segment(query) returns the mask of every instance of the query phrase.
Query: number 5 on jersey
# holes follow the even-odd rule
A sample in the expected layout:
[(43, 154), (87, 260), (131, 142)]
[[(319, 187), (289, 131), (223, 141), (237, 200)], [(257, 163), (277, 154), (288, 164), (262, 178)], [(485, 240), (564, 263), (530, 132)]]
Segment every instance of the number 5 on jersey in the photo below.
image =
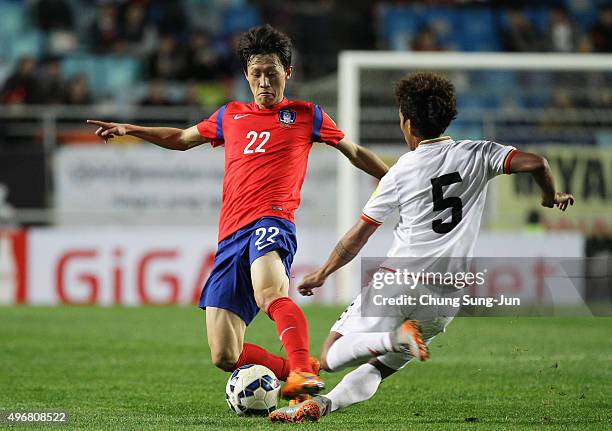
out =
[[(249, 142), (244, 149), (243, 153), (245, 154), (262, 153), (266, 152), (264, 146), (268, 141), (270, 137), (270, 132), (266, 131), (262, 131), (259, 135), (256, 131), (249, 131), (246, 136), (247, 139), (249, 139)], [(254, 150), (251, 148), (258, 140), (260, 142)]]
[(463, 204), (460, 197), (444, 197), (443, 191), (443, 187), (456, 183), (462, 182), (462, 178), (458, 172), (454, 172), (431, 179), (433, 203), (433, 212), (439, 212), (449, 208), (452, 210), (452, 217), (450, 222), (445, 222), (441, 219), (433, 219), (432, 226), (433, 231), (440, 234), (444, 234), (448, 233), (458, 225), (462, 219)]

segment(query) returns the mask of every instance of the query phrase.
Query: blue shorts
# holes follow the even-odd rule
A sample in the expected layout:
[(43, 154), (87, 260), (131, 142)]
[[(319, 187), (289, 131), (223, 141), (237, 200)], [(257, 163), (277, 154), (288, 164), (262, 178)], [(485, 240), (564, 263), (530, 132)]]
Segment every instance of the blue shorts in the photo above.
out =
[(290, 268), (297, 249), (297, 243), (295, 225), (287, 220), (275, 217), (262, 217), (225, 238), (219, 243), (215, 258), (213, 269), (202, 291), (198, 307), (204, 309), (208, 306), (221, 308), (229, 310), (241, 317), (247, 325), (254, 319), (259, 310), (255, 300), (250, 271), (251, 264), (258, 258), (274, 250), (278, 251), (284, 265), (288, 278), (290, 278)]

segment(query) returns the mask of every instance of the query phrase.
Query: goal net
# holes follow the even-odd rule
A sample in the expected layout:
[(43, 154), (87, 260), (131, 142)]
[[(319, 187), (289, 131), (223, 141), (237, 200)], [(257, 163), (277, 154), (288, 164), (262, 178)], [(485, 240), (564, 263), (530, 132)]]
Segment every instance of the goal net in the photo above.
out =
[[(486, 213), (483, 219), (483, 229), (498, 232), (521, 232), (536, 224), (544, 231), (551, 229), (578, 229), (583, 232), (612, 232), (611, 186), (612, 182), (612, 57), (605, 55), (577, 54), (500, 54), (377, 52), (346, 51), (339, 55), (338, 100), (338, 121), (348, 138), (373, 149), (391, 163), (407, 150), (398, 125), (398, 111), (394, 96), (394, 83), (413, 71), (433, 71), (449, 77), (456, 87), (459, 115), (446, 133), (456, 139), (487, 139), (525, 149), (535, 149), (548, 157), (556, 177), (562, 182), (557, 186), (575, 194), (581, 203), (561, 218), (552, 212), (540, 213), (537, 191), (529, 181), (519, 176), (496, 179), (490, 187)], [(336, 210), (338, 238), (356, 222), (360, 210), (375, 187), (375, 182), (339, 157)], [(339, 273), (336, 280), (338, 297), (342, 300), (349, 300), (359, 291), (358, 262), (354, 262)], [(363, 254), (381, 256), (388, 248), (392, 237), (388, 234), (381, 234), (383, 244), (368, 245)], [(392, 220), (382, 228), (390, 232), (394, 225)], [(500, 247), (499, 253), (513, 253)]]

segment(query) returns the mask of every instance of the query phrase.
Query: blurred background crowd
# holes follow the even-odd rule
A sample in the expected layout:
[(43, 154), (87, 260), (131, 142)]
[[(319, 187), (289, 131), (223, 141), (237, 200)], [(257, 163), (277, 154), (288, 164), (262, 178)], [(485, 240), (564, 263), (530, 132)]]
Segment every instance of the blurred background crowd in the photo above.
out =
[[(0, 5), (0, 101), (4, 104), (52, 104), (83, 105), (100, 102), (152, 106), (199, 106), (213, 108), (232, 98), (248, 98), (234, 50), (238, 34), (254, 25), (268, 22), (289, 34), (296, 45), (296, 80), (311, 81), (333, 74), (337, 67), (337, 53), (343, 49), (417, 51), (593, 52), (608, 53), (612, 51), (612, 3), (583, 0), (549, 1), (461, 1), (267, 0), (106, 0), (90, 1), (68, 0), (1, 0)], [(560, 92), (543, 102), (564, 107), (608, 104), (610, 100), (591, 99)]]
[[(493, 1), (489, 0), (367, 1), (363, 0), (0, 0), (0, 218), (21, 225), (60, 223), (72, 212), (84, 210), (83, 220), (92, 224), (128, 204), (112, 194), (127, 190), (100, 179), (112, 203), (100, 210), (100, 191), (82, 194), (91, 201), (79, 200), (64, 187), (68, 171), (75, 173), (68, 183), (80, 190), (83, 160), (97, 158), (88, 175), (104, 177), (97, 169), (104, 164), (108, 178), (123, 175), (112, 156), (97, 153), (102, 142), (84, 122), (89, 118), (182, 128), (194, 125), (230, 99), (251, 101), (250, 93), (234, 51), (239, 35), (252, 26), (268, 22), (291, 36), (295, 44), (294, 71), (286, 96), (316, 102), (337, 119), (338, 87), (338, 53), (343, 50), (414, 52), (532, 52), (544, 57), (550, 53), (600, 54), (604, 58), (612, 52), (612, 1), (588, 0)], [(549, 153), (569, 188), (588, 203), (569, 225), (548, 222), (548, 226), (612, 232), (609, 205), (612, 194), (610, 179), (612, 136), (612, 73), (608, 70), (572, 71), (445, 70), (457, 89), (459, 116), (448, 131), (455, 138), (487, 139), (520, 146), (551, 144), (560, 147)], [(392, 87), (408, 70), (377, 69), (361, 70), (359, 143), (396, 153), (403, 151)], [(531, 207), (533, 190), (517, 181), (498, 202), (516, 202), (520, 195), (526, 199), (519, 215), (513, 215), (510, 208), (499, 208), (489, 220), (507, 220), (517, 226), (539, 224), (539, 209)], [(205, 207), (218, 205), (217, 193), (193, 212), (191, 196), (184, 197), (190, 220), (198, 224)], [(119, 218), (128, 224), (142, 219), (141, 194), (127, 203), (136, 205), (138, 216)], [(150, 157), (144, 153), (129, 163), (145, 167)], [(209, 187), (222, 177), (221, 171), (202, 182)], [(135, 137), (125, 137), (118, 144), (141, 144)], [(168, 202), (175, 202), (175, 192), (167, 187)], [(176, 205), (167, 204), (168, 213), (176, 214)], [(160, 188), (151, 186), (151, 196), (156, 196)]]

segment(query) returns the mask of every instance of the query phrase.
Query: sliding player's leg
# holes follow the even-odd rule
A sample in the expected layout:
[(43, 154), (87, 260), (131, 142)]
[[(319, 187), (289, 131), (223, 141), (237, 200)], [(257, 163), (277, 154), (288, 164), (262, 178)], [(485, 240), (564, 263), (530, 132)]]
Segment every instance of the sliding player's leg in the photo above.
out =
[[(381, 381), (406, 366), (416, 356), (409, 354), (410, 350), (404, 349), (400, 351), (390, 351), (374, 358), (374, 351), (370, 352), (368, 361), (349, 373), (327, 394), (296, 404), (278, 409), (268, 415), (272, 422), (290, 422), (317, 421), (320, 417), (329, 413), (369, 399), (376, 393)], [(372, 334), (388, 334), (393, 327), (398, 325), (399, 330), (407, 324), (401, 320), (412, 316), (377, 318), (361, 317), (359, 296), (345, 311), (334, 325), (322, 348), (321, 363), (325, 369), (332, 370), (336, 360), (333, 355), (342, 356), (342, 349), (334, 350), (338, 347), (348, 347), (339, 342), (353, 336), (353, 342), (371, 347), (380, 342), (376, 337), (365, 337)], [(423, 330), (424, 344), (429, 344), (438, 333), (443, 332), (453, 317), (438, 317), (430, 320), (419, 322)], [(357, 362), (354, 348), (352, 352), (343, 356), (346, 363)], [(361, 361), (367, 357), (364, 352)], [(330, 367), (330, 351), (332, 354)], [(342, 362), (336, 362), (343, 366)]]
[[(371, 359), (346, 375), (328, 394), (318, 396), (300, 403), (277, 409), (268, 416), (272, 422), (293, 422), (318, 421), (321, 417), (330, 413), (370, 399), (377, 391), (382, 380), (397, 372), (412, 360), (413, 356), (405, 352), (390, 352)], [(338, 337), (339, 333), (332, 333), (328, 339), (328, 342), (334, 338), (338, 340), (343, 336)], [(432, 342), (433, 336), (425, 342)]]
[(403, 318), (399, 316), (377, 317), (368, 317), (362, 316), (361, 307), (361, 295), (359, 295), (343, 313), (334, 325), (322, 349), (321, 362), (323, 369), (331, 372), (340, 370), (347, 367), (362, 364), (373, 358), (389, 352), (398, 352), (406, 350), (419, 359), (425, 361), (428, 357), (427, 351), (416, 322), (410, 320), (403, 322)]
[(367, 363), (361, 365), (357, 368), (349, 373), (328, 393), (316, 400), (324, 404), (320, 407), (322, 416), (331, 412), (342, 409), (354, 404), (365, 401), (374, 396), (382, 380), (398, 371), (398, 369), (403, 367), (411, 358), (404, 362), (404, 364), (398, 368), (392, 368), (384, 364), (377, 358), (373, 358)]
[[(369, 399), (375, 394), (381, 381), (405, 367), (415, 357), (407, 352), (390, 352), (372, 359), (366, 364), (362, 365), (346, 375), (328, 394), (312, 399), (320, 405), (321, 416), (329, 413)], [(441, 316), (429, 320), (419, 321), (425, 344), (429, 345), (438, 334), (444, 332), (449, 323), (453, 320), (453, 316)]]
[(282, 256), (283, 250), (276, 249), (256, 258), (251, 265), (251, 278), (257, 304), (261, 309), (265, 310), (268, 315), (276, 324), (278, 335), (288, 356), (291, 372), (283, 389), (283, 397), (292, 398), (305, 393), (316, 394), (324, 387), (323, 383), (313, 371), (309, 353), (307, 320), (301, 310), (288, 295), (289, 282), (288, 273), (288, 263), (284, 262)]

